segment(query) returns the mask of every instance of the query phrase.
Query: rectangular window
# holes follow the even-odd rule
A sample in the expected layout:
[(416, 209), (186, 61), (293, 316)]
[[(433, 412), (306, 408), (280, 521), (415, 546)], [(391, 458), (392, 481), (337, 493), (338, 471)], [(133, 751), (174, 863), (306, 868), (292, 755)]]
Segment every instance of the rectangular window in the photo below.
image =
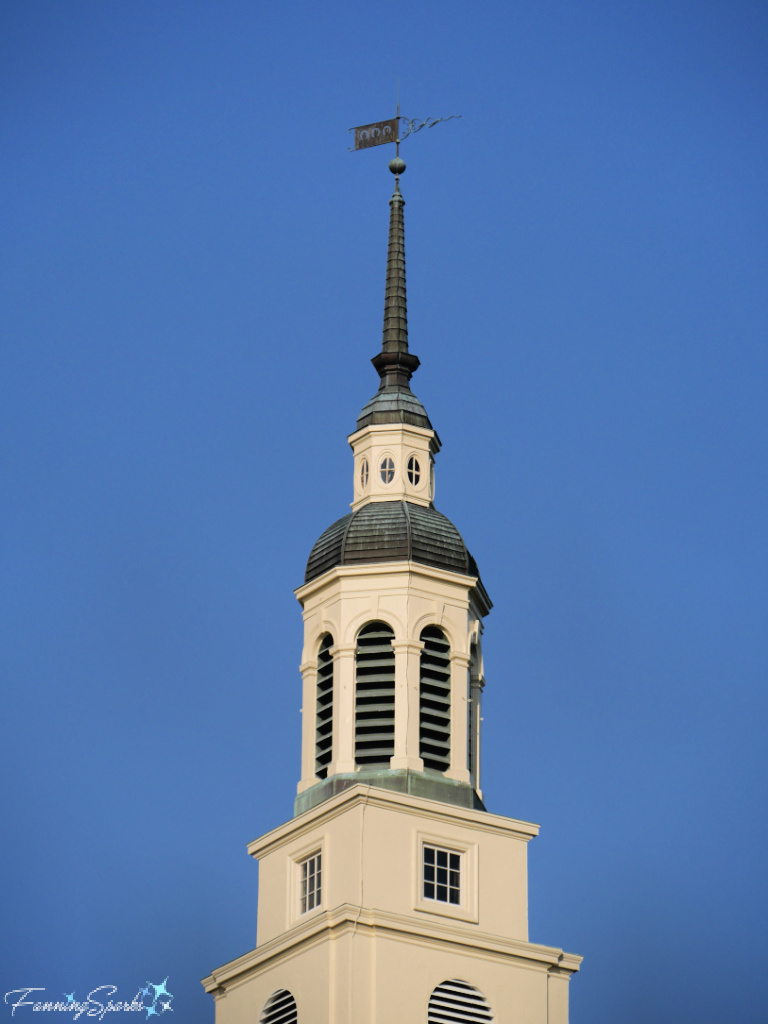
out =
[(303, 914), (319, 906), (321, 899), (321, 854), (319, 852), (305, 860), (300, 864), (301, 874), (300, 911)]
[(423, 898), (455, 905), (460, 905), (461, 885), (461, 854), (429, 845), (423, 845)]

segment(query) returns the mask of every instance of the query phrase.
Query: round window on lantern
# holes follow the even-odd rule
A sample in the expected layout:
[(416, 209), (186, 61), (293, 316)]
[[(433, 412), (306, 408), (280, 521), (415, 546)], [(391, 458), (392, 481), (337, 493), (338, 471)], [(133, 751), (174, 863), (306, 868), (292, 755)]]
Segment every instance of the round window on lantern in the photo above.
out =
[(408, 461), (407, 470), (409, 483), (415, 486), (419, 484), (420, 478), (420, 468), (418, 460), (413, 456), (411, 456)]
[(367, 459), (363, 458), (361, 462), (360, 467), (360, 481), (361, 489), (365, 489), (368, 482), (369, 472)]
[(394, 461), (389, 457), (385, 457), (382, 461), (380, 467), (380, 475), (383, 483), (388, 484), (392, 482), (394, 478)]

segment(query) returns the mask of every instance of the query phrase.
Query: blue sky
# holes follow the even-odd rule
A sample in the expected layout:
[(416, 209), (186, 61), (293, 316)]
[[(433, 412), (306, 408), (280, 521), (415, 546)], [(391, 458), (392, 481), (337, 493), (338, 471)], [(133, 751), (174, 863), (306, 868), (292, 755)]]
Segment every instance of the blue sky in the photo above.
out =
[(213, 1006), (197, 979), (254, 945), (257, 873), (244, 844), (290, 817), (298, 777), (301, 619), (293, 594), (313, 542), (351, 501), (351, 460), (345, 439), (378, 380), (368, 361), (381, 341), (389, 149), (349, 154), (347, 127), (393, 115), (397, 76), (406, 116), (463, 115), (404, 143), (410, 343), (423, 364), (412, 384), (441, 436), (436, 504), (462, 531), (495, 604), (485, 629), (484, 790), (490, 811), (543, 823), (530, 851), (531, 938), (586, 956), (571, 988), (573, 1024), (757, 1021), (765, 1014), (759, 974), (743, 957), (762, 941), (765, 917), (766, 503), (767, 25), (765, 5), (745, 2), (562, 2), (393, 4), (8, 0), (0, 9), (1, 275), (3, 322), (0, 661), (4, 688), (3, 925), (0, 990), (40, 985), (53, 996), (112, 983), (124, 994), (166, 977), (185, 1024), (212, 1022)]

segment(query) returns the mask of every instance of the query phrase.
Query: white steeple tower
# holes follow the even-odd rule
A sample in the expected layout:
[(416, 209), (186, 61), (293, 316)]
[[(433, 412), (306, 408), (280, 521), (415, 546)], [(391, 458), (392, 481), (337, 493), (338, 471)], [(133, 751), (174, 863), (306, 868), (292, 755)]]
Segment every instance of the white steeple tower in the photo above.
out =
[(487, 813), (480, 788), (480, 699), (484, 684), (481, 644), (482, 620), (492, 608), (475, 563), (454, 525), (434, 508), (434, 458), (441, 444), (409, 382), (420, 361), (407, 348), (403, 206), (398, 177), (406, 167), (398, 157), (389, 164), (396, 178), (391, 208), (382, 350), (372, 361), (382, 380), (376, 396), (364, 406), (349, 440), (355, 461), (352, 511), (326, 529), (310, 552), (304, 584), (296, 592), (304, 616), (302, 764), (294, 817), (247, 848), (260, 864), (258, 947), (203, 979), (216, 1001), (216, 1024), (416, 1024), (519, 1021), (528, 1024), (568, 1024), (568, 981), (582, 958), (528, 942), (526, 845), (539, 826)]

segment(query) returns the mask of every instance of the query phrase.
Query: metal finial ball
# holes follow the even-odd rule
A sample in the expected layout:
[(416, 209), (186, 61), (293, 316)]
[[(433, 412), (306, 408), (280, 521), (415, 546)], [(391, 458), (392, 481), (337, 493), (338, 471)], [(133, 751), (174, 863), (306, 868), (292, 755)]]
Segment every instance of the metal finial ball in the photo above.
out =
[(388, 166), (390, 171), (395, 175), (400, 175), (406, 170), (406, 163), (398, 156), (390, 161)]

